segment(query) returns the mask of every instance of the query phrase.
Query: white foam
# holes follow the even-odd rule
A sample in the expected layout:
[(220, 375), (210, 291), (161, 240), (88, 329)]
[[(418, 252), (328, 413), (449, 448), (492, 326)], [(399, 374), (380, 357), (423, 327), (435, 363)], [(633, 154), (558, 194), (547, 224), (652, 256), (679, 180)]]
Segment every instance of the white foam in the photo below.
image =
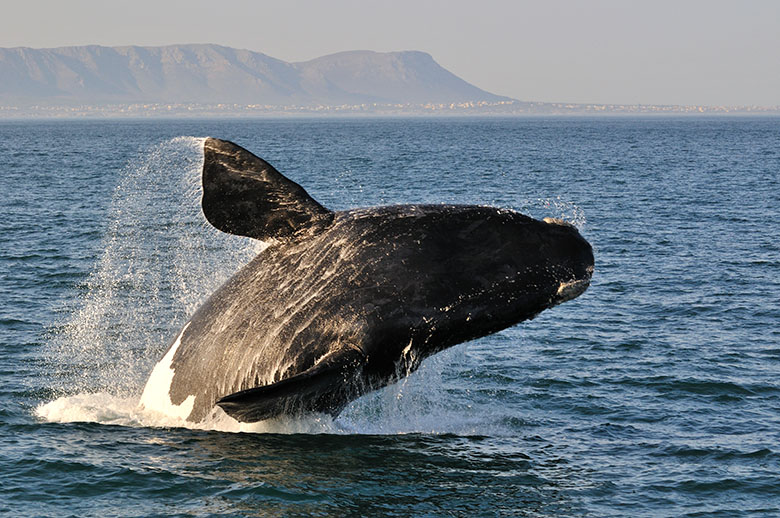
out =
[(133, 398), (124, 398), (104, 393), (95, 393), (93, 394), (81, 394), (59, 398), (55, 400), (38, 406), (35, 411), (36, 416), (48, 422), (68, 423), (75, 422), (95, 422), (105, 424), (115, 424), (131, 426), (141, 426), (140, 420), (135, 416), (133, 411), (137, 406), (137, 400)]
[(142, 405), (137, 397), (126, 398), (105, 393), (84, 393), (60, 398), (38, 406), (35, 411), (37, 417), (48, 422), (63, 423), (86, 422), (121, 426), (163, 428), (183, 428), (229, 432), (270, 433), (338, 433), (342, 431), (329, 416), (313, 415), (295, 419), (286, 417), (253, 423), (242, 423), (233, 419), (217, 407), (208, 418), (198, 423), (191, 423), (180, 417), (165, 414), (149, 409)]
[(225, 432), (269, 433), (282, 434), (392, 434), (420, 433), (433, 434), (452, 433), (464, 435), (481, 434), (502, 435), (515, 432), (507, 429), (501, 421), (502, 415), (498, 415), (468, 401), (445, 397), (446, 385), (442, 378), (445, 368), (452, 363), (455, 355), (462, 354), (463, 348), (453, 348), (423, 363), (419, 370), (406, 377), (400, 382), (362, 397), (350, 404), (337, 419), (319, 413), (296, 417), (281, 417), (254, 423), (241, 423), (230, 417), (217, 406), (203, 422), (192, 423), (179, 416), (170, 415), (146, 408), (137, 397), (124, 397), (101, 392), (76, 394), (39, 405), (35, 411), (37, 417), (48, 422), (64, 423), (83, 422), (134, 427), (167, 428), (184, 428)]

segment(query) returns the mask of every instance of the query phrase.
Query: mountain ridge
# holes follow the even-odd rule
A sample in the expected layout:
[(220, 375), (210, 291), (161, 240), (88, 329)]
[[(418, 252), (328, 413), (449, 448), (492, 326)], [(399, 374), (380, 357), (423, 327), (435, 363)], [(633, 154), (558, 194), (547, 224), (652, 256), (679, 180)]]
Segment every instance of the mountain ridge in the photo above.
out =
[(181, 44), (162, 46), (126, 46), (108, 47), (96, 45), (36, 49), (27, 47), (0, 48), (0, 104), (20, 106), (43, 105), (142, 103), (241, 103), (308, 106), (371, 103), (447, 103), (512, 101), (512, 99), (487, 92), (467, 82), (439, 65), (429, 53), (417, 51), (379, 52), (364, 50), (345, 51), (299, 62), (286, 62), (263, 53), (211, 44)]

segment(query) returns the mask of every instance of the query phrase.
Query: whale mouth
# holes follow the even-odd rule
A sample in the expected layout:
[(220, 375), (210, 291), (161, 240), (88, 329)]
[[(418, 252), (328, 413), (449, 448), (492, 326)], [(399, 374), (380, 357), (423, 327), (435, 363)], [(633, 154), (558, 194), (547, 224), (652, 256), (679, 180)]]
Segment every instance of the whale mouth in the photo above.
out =
[(593, 271), (593, 266), (591, 266), (586, 269), (587, 276), (581, 279), (577, 279), (565, 282), (561, 282), (553, 299), (553, 304), (555, 305), (572, 300), (582, 294), (588, 287), (590, 283)]

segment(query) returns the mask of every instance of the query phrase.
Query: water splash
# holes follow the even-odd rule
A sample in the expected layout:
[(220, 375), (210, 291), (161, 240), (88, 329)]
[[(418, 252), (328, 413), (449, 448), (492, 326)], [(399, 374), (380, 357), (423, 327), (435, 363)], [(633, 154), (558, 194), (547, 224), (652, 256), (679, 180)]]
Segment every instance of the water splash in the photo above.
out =
[(500, 423), (498, 417), (485, 409), (473, 409), (471, 403), (461, 402), (447, 394), (447, 372), (453, 365), (464, 361), (465, 346), (461, 345), (443, 352), (425, 361), (418, 370), (393, 385), (366, 395), (351, 403), (337, 419), (323, 413), (292, 417), (284, 416), (254, 423), (241, 423), (228, 416), (221, 408), (215, 408), (206, 419), (198, 423), (187, 422), (184, 417), (156, 411), (139, 404), (139, 396), (123, 396), (104, 392), (84, 393), (61, 397), (50, 402), (40, 404), (35, 410), (36, 417), (45, 421), (62, 423), (87, 422), (131, 427), (180, 428), (228, 432), (292, 434), (307, 433), (391, 435), (413, 433), (475, 435), (489, 434), (499, 436), (511, 433), (510, 429)]
[(159, 358), (177, 329), (204, 299), (262, 247), (260, 242), (224, 234), (208, 225), (200, 210), (203, 138), (178, 137), (147, 149), (123, 169), (110, 206), (102, 256), (86, 283), (79, 309), (57, 330), (48, 352), (49, 370), (55, 374), (52, 384), (58, 393), (99, 392), (125, 397), (138, 392), (152, 366)]
[(559, 196), (553, 198), (538, 198), (524, 202), (519, 210), (529, 214), (538, 219), (542, 219), (548, 217), (561, 220), (571, 224), (582, 232), (586, 224), (587, 220), (583, 209), (576, 204)]
[(328, 415), (312, 415), (300, 418), (282, 417), (256, 423), (241, 423), (233, 419), (217, 407), (210, 417), (199, 423), (191, 423), (179, 417), (147, 409), (140, 405), (137, 396), (124, 397), (102, 392), (97, 393), (85, 393), (61, 397), (55, 400), (38, 406), (35, 410), (36, 417), (49, 422), (67, 423), (78, 422), (91, 422), (103, 424), (134, 427), (173, 428), (183, 428), (232, 432), (271, 433), (337, 433), (341, 430)]

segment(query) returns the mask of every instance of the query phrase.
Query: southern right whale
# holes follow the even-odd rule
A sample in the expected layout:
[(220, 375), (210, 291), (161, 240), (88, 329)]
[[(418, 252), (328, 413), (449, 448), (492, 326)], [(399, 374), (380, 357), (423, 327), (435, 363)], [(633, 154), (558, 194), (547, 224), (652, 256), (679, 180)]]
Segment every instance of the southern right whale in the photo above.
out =
[(580, 295), (588, 287), (595, 264), (591, 247), (575, 227), (554, 218), (540, 221), (508, 209), (462, 205), (403, 205), (332, 212), (315, 201), (298, 184), (286, 178), (266, 162), (232, 142), (210, 138), (204, 142), (202, 213), (219, 230), (266, 241), (271, 244), (216, 291), (196, 312), (176, 337), (148, 380), (140, 404), (199, 423), (220, 408), (239, 421), (252, 422), (284, 414), (323, 412), (337, 415), (347, 403), (365, 393), (386, 386), (417, 368), (423, 359), (453, 345), (493, 333), (533, 317), (539, 312)]

